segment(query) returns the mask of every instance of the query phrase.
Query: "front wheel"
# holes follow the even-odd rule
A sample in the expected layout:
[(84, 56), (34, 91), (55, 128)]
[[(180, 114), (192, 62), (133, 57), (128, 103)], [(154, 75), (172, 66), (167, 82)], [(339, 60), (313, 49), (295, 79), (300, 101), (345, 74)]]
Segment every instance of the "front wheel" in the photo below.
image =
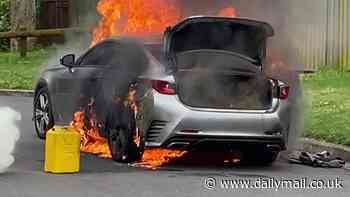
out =
[(51, 129), (54, 125), (54, 121), (52, 113), (52, 107), (50, 97), (47, 88), (44, 87), (39, 90), (35, 96), (34, 100), (33, 117), (34, 125), (37, 135), (40, 139), (45, 139), (47, 131)]

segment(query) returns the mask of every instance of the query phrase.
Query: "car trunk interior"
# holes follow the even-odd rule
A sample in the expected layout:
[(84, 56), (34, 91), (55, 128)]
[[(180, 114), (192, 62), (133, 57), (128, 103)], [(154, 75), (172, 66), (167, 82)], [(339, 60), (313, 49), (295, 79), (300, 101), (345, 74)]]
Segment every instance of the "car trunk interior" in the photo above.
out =
[(219, 51), (205, 50), (182, 53), (177, 56), (177, 62), (178, 68), (176, 74), (177, 89), (180, 100), (185, 104), (192, 107), (201, 108), (227, 109), (250, 110), (266, 110), (271, 108), (273, 95), (272, 86), (270, 82), (262, 73), (259, 66), (253, 64), (246, 60), (234, 55)]

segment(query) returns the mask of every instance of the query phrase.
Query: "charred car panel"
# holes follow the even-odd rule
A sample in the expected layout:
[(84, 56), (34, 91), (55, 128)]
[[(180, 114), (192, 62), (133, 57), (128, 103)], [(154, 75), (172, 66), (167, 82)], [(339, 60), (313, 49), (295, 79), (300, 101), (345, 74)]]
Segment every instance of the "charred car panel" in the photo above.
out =
[[(145, 115), (150, 113), (153, 103), (152, 88), (148, 80), (141, 76), (145, 73), (151, 63), (148, 53), (140, 43), (131, 39), (111, 39), (102, 42), (89, 50), (76, 61), (73, 55), (66, 55), (61, 61), (61, 65), (50, 68), (43, 72), (41, 79), (36, 88), (36, 93), (34, 101), (34, 121), (39, 138), (45, 138), (45, 134), (54, 124), (59, 125), (71, 125), (86, 136), (82, 136), (82, 140), (88, 140), (84, 143), (96, 143), (104, 144), (106, 140), (101, 138), (107, 138), (110, 148), (114, 147), (110, 139), (115, 140), (112, 142), (124, 147), (123, 151), (112, 152), (111, 156), (118, 161), (122, 161), (137, 160), (142, 154), (144, 147), (144, 142), (149, 121)], [(50, 108), (50, 118), (42, 118), (48, 108)], [(40, 102), (44, 97), (50, 100), (49, 104)], [(105, 155), (109, 157), (108, 150)], [(94, 151), (98, 152), (98, 148)]]

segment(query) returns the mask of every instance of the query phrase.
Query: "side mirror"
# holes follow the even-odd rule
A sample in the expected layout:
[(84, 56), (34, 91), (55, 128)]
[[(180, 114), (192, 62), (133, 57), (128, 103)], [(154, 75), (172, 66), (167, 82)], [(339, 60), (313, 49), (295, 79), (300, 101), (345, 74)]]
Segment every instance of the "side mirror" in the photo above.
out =
[(60, 61), (61, 65), (63, 65), (70, 68), (71, 66), (72, 68), (75, 64), (75, 55), (73, 54), (67, 54), (69, 55), (64, 55), (66, 56), (62, 57)]

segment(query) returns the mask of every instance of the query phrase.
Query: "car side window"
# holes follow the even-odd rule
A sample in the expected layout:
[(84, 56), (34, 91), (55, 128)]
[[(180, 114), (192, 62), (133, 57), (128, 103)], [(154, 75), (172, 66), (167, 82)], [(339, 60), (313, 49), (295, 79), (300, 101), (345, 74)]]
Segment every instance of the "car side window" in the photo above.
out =
[(114, 43), (110, 43), (106, 42), (96, 46), (92, 49), (90, 50), (78, 60), (78, 65), (81, 66), (86, 66), (90, 65), (99, 66), (107, 66), (111, 64), (111, 62), (115, 61), (116, 57), (115, 53), (116, 51), (116, 46)]

